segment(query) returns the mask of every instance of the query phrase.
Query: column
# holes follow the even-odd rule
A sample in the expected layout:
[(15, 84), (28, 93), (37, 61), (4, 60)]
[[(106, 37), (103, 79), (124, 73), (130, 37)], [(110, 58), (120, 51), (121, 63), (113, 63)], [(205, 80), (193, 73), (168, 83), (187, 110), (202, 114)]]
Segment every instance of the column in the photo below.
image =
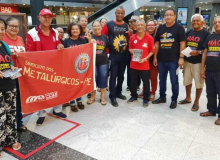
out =
[(213, 3), (213, 7), (211, 12), (210, 23), (210, 32), (212, 30), (214, 19), (214, 17), (219, 16), (220, 16), (220, 3)]
[(195, 15), (195, 4), (196, 0), (175, 0), (175, 9), (177, 13), (178, 6), (179, 7), (186, 7), (188, 8), (187, 19), (187, 30), (191, 29), (192, 28), (191, 23), (191, 18), (194, 13)]
[(32, 25), (36, 25), (40, 22), (39, 21), (37, 17), (38, 16), (40, 11), (44, 8), (44, 0), (30, 0), (31, 11), (32, 21)]

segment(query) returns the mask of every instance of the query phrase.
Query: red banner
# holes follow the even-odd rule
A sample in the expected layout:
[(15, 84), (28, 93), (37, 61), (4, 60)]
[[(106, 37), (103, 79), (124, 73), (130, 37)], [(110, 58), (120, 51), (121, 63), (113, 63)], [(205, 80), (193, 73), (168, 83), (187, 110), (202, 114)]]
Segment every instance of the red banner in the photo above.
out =
[(65, 49), (49, 51), (33, 52), (19, 53), (19, 56), (17, 58), (18, 67), (24, 69), (21, 71), (23, 76), (19, 78), (19, 82), (21, 95), (22, 111), (23, 113), (27, 113), (34, 112), (44, 109), (56, 106), (65, 103), (82, 96), (92, 91), (96, 88), (95, 83), (95, 46), (91, 43), (87, 44)]

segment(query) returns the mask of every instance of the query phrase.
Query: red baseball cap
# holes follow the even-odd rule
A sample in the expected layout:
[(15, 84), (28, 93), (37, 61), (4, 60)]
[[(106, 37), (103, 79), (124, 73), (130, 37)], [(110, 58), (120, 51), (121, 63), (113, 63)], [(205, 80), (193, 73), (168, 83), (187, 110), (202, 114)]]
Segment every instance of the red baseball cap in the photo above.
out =
[(41, 10), (39, 14), (39, 15), (43, 15), (41, 16), (46, 15), (51, 15), (49, 16), (54, 17), (53, 13), (49, 10), (49, 9), (45, 8)]

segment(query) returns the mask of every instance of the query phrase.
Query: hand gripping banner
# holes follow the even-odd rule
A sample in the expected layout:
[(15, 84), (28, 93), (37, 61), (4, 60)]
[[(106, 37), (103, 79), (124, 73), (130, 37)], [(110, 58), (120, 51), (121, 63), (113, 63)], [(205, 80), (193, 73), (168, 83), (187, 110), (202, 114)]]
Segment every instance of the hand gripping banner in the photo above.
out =
[(75, 99), (84, 95), (96, 89), (95, 76), (95, 59), (96, 54), (95, 50), (96, 46), (92, 43), (91, 43), (60, 50), (19, 53), (17, 59), (18, 67), (22, 69), (22, 77), (19, 78), (20, 92), (21, 94), (22, 112), (25, 113), (35, 112), (44, 109), (50, 108), (55, 106), (60, 105)]

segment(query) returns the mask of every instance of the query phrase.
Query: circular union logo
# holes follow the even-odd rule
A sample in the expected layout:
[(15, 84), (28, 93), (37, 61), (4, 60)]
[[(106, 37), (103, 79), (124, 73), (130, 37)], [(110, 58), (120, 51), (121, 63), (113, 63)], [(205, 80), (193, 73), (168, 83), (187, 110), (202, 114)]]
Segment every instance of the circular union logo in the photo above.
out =
[(75, 62), (75, 69), (77, 73), (81, 74), (85, 73), (88, 69), (90, 64), (90, 58), (87, 53), (84, 53), (80, 54), (77, 58)]

